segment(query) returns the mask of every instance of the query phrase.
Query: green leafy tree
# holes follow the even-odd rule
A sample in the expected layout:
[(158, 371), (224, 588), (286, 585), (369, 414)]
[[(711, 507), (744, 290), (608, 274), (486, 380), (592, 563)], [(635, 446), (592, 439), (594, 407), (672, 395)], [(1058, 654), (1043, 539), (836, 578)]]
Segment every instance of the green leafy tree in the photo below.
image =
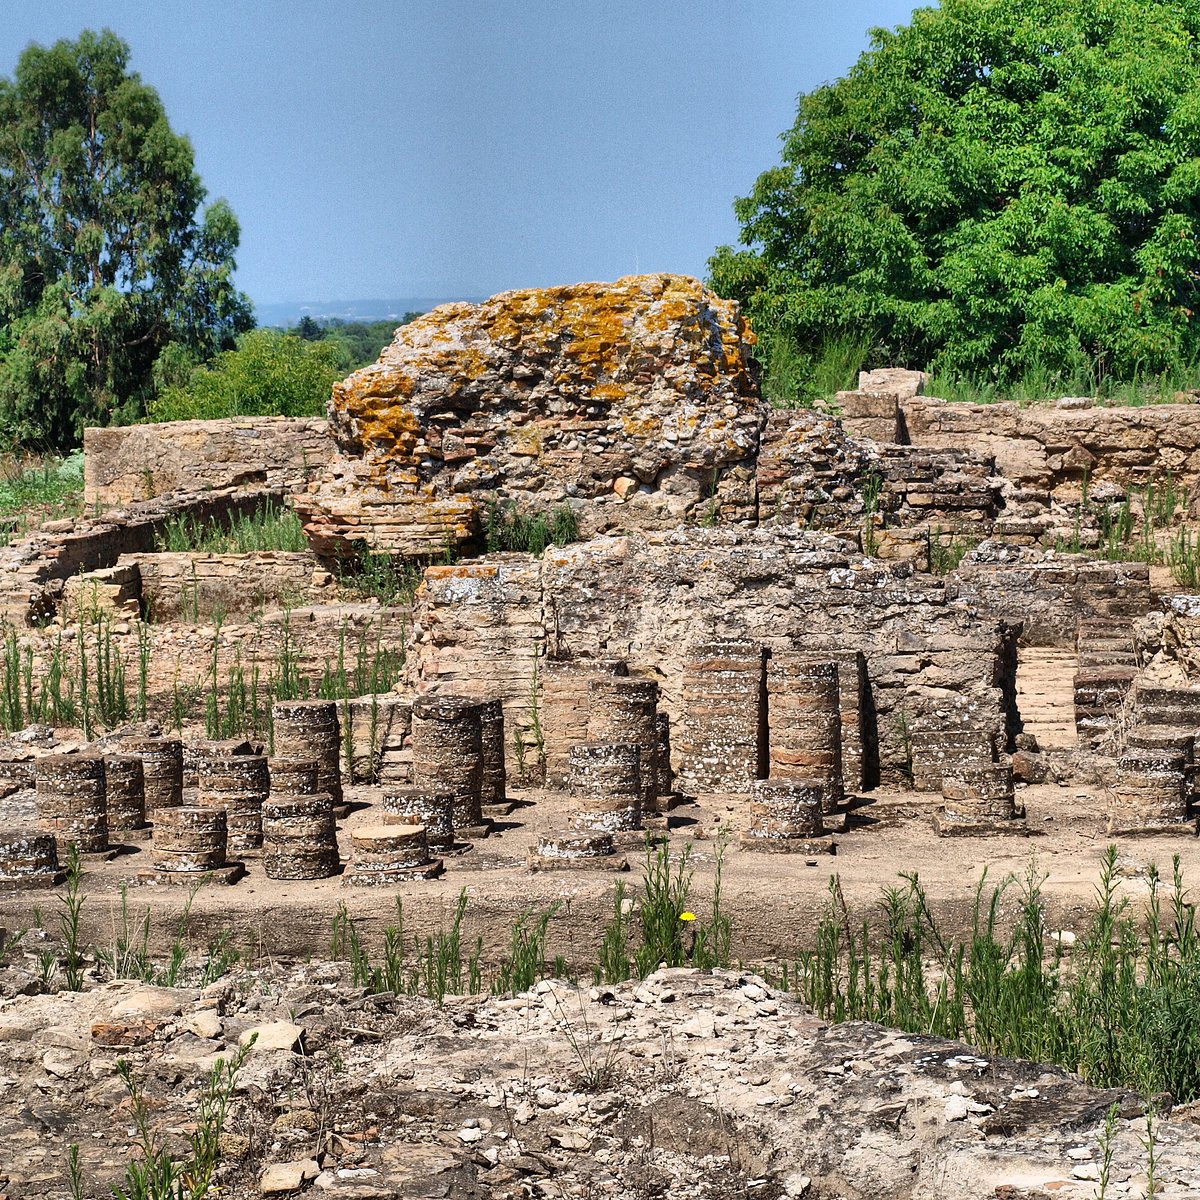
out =
[(0, 82), (0, 438), (61, 448), (77, 443), (83, 425), (139, 414), (153, 390), (155, 363), (165, 351), (199, 360), (232, 343), (237, 333), (253, 326), (251, 305), (231, 282), (240, 230), (231, 208), (220, 199), (201, 212), (205, 191), (194, 168), (191, 142), (172, 131), (157, 93), (128, 70), (129, 46), (107, 30), (24, 50), (13, 77)]
[(946, 0), (940, 8), (918, 10), (907, 27), (872, 31), (872, 45), (846, 77), (801, 97), (795, 124), (785, 138), (782, 163), (759, 177), (750, 196), (735, 202), (744, 249), (721, 247), (709, 263), (714, 286), (745, 304), (771, 356), (795, 371), (797, 355), (818, 363), (826, 346), (864, 338), (877, 359), (1002, 380), (1047, 370), (1125, 380), (1197, 358), (1198, 205), (1200, 201), (1200, 2), (1183, 0)]
[(338, 346), (346, 370), (353, 370), (376, 361), (382, 349), (392, 341), (397, 325), (407, 324), (421, 314), (407, 311), (398, 323), (394, 319), (371, 322), (360, 322), (332, 323), (325, 335)]
[(344, 373), (337, 347), (329, 341), (311, 341), (274, 329), (262, 328), (243, 334), (236, 349), (221, 352), (210, 364), (195, 367), (185, 383), (168, 383), (150, 405), (150, 416), (157, 421), (269, 415), (303, 416), (324, 413), (333, 382)]

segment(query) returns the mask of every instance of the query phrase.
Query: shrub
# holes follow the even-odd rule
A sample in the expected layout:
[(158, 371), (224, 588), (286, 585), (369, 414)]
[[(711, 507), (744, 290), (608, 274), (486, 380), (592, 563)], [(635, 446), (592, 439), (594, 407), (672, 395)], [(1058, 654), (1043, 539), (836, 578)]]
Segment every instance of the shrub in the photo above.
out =
[(160, 421), (270, 415), (301, 416), (323, 414), (334, 382), (343, 371), (337, 346), (325, 341), (312, 342), (271, 329), (259, 329), (243, 335), (236, 349), (220, 353), (211, 364), (194, 368), (185, 384), (167, 384), (149, 407), (150, 420)]

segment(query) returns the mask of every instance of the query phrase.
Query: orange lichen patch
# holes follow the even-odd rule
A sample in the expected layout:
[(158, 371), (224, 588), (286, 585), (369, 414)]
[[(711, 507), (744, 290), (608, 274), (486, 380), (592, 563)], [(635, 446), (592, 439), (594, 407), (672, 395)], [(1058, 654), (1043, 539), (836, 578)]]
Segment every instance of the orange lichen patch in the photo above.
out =
[(411, 409), (389, 404), (364, 404), (358, 410), (358, 437), (377, 454), (398, 464), (414, 462), (423, 443), (423, 435), (418, 417)]
[(663, 424), (661, 420), (657, 418), (638, 417), (631, 415), (627, 415), (623, 418), (622, 425), (625, 433), (632, 438), (647, 439), (658, 436), (662, 433)]
[(425, 571), (425, 578), (429, 583), (449, 579), (490, 578), (498, 577), (499, 569), (494, 565), (471, 563), (427, 567)]
[(623, 385), (612, 382), (599, 384), (591, 389), (589, 395), (596, 399), (609, 402), (617, 402), (625, 398), (628, 394), (628, 389)]

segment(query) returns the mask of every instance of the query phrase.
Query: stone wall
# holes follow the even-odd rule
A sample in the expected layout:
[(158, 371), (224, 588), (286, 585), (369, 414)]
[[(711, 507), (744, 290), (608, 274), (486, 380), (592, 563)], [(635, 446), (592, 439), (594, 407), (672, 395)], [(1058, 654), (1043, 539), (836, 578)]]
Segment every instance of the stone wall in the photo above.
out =
[(310, 553), (259, 552), (242, 554), (157, 553), (122, 556), (117, 567), (134, 568), (140, 579), (140, 598), (144, 611), (152, 621), (203, 620), (235, 615), (247, 615), (270, 608), (297, 608), (331, 592), (332, 581)]
[(813, 410), (773, 410), (768, 417), (756, 462), (756, 481), (759, 524), (793, 525), (851, 536), (885, 557), (923, 557), (899, 548), (904, 539), (890, 536), (888, 531), (912, 530), (960, 535), (977, 540), (990, 536), (1004, 504), (992, 459), (968, 449), (940, 450), (875, 442), (849, 433), (854, 424)]
[(1153, 605), (1148, 564), (1139, 562), (1112, 562), (1090, 559), (1082, 555), (1041, 551), (987, 541), (965, 555), (948, 586), (962, 604), (970, 605), (989, 618), (1023, 624), (1022, 642), (1029, 645), (1074, 647), (1079, 618), (1116, 618), (1130, 622), (1148, 612)]
[(914, 446), (942, 449), (970, 448), (995, 458), (997, 470), (1019, 487), (1045, 489), (1064, 498), (1076, 497), (1085, 474), (1090, 481), (1110, 480), (1126, 486), (1162, 482), (1169, 472), (1178, 481), (1193, 484), (1200, 480), (1200, 405), (1184, 404), (1104, 407), (1087, 400), (1060, 401), (1058, 405), (1021, 406), (1011, 403), (981, 404), (948, 403), (939, 399), (916, 396), (901, 400), (904, 436)]
[(281, 506), (283, 494), (267, 490), (229, 490), (199, 493), (177, 493), (165, 498), (110, 511), (102, 517), (77, 519), (67, 531), (39, 532), (0, 549), (0, 619), (19, 625), (43, 623), (54, 618), (68, 578), (116, 566), (120, 556), (154, 551), (156, 535), (171, 521), (183, 516), (201, 524), (250, 515), (269, 502)]
[(254, 417), (203, 421), (186, 421), (107, 428), (89, 428), (84, 431), (85, 471), (85, 504), (105, 506), (147, 500), (181, 490), (191, 491), (237, 487), (265, 487), (281, 490), (296, 490), (328, 462), (334, 447), (328, 422), (323, 418)]
[(510, 723), (530, 730), (530, 705), (543, 656), (579, 662), (622, 659), (632, 672), (659, 679), (664, 710), (679, 723), (685, 649), (697, 637), (753, 637), (769, 649), (863, 650), (867, 663), (869, 717), (878, 727), (880, 769), (884, 780), (895, 783), (911, 772), (909, 730), (936, 723), (968, 705), (1002, 745), (1015, 727), (1015, 625), (987, 619), (952, 597), (943, 580), (863, 558), (842, 540), (792, 529), (746, 531), (685, 529), (664, 534), (609, 537), (547, 552), (543, 559), (513, 556), (429, 571), (417, 599), (409, 667), (418, 690), (473, 691), (502, 697)]

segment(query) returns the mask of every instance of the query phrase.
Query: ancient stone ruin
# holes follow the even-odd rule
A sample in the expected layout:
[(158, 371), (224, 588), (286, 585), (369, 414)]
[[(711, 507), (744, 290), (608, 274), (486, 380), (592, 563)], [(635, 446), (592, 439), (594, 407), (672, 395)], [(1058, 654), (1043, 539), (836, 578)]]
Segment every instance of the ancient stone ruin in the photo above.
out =
[[(401, 328), (378, 362), (335, 386), (327, 419), (218, 421), (87, 431), (85, 516), (0, 548), (8, 738), (0, 748), (0, 926), (22, 928), (34, 898), (83, 864), (94, 918), (132, 899), (297, 963), (328, 950), (330, 921), (381, 941), (401, 924), (432, 946), (470, 893), (480, 956), (502, 959), (524, 912), (553, 907), (542, 957), (588, 962), (632, 872), (660, 847), (678, 864), (686, 844), (700, 894), (718, 878), (746, 963), (786, 964), (810, 949), (833, 869), (843, 896), (867, 902), (900, 872), (920, 871), (931, 910), (957, 924), (985, 863), (1020, 872), (1035, 847), (1061, 931), (1088, 899), (1097, 847), (1114, 840), (1134, 900), (1152, 851), (1199, 865), (1200, 603), (1187, 552), (1200, 517), (1200, 410), (1190, 404), (1112, 409), (1077, 400), (1033, 408), (950, 404), (928, 395), (922, 373), (876, 370), (818, 410), (773, 410), (759, 393), (753, 334), (736, 308), (690, 278), (656, 275), (502, 294), (480, 305), (447, 305)], [(222, 553), (163, 548), (167, 528), (227, 526), (278, 512), (299, 514), (309, 549)], [(765, 985), (714, 976), (703, 988), (765, 1020), (783, 1010)], [(778, 1195), (909, 1195), (898, 1181), (785, 1190), (758, 1149)], [(663, 1006), (676, 994), (668, 971), (643, 995), (598, 991), (588, 1003)], [(319, 1012), (323, 974), (290, 987), (302, 1014)], [(850, 1178), (849, 1150), (792, 1158)], [(351, 1190), (367, 1178), (332, 1174), (324, 1190), (349, 1197), (411, 1193)], [(503, 1155), (463, 1167), (457, 1138), (446, 1171), (498, 1172)], [(932, 1104), (925, 1064), (896, 1087)], [(11, 1194), (32, 1196), (37, 1164), (26, 1155)], [(369, 1169), (395, 1183), (408, 1168), (374, 1156)], [(461, 1018), (473, 1038), (492, 1020), (482, 1004)], [(695, 1036), (708, 1045), (715, 1020), (698, 1001)]]

